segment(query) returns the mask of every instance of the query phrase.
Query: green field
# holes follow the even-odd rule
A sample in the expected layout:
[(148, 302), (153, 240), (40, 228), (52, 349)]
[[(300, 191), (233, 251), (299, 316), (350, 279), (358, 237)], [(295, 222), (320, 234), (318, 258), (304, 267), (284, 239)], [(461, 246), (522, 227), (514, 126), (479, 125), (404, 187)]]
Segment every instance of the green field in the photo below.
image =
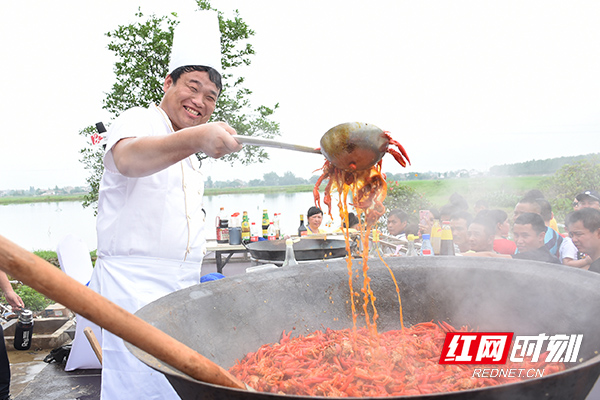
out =
[[(506, 178), (495, 177), (475, 178), (466, 178), (431, 180), (422, 180), (404, 181), (400, 183), (411, 187), (420, 193), (436, 207), (440, 207), (448, 202), (449, 196), (456, 192), (465, 197), (471, 207), (479, 199), (492, 199), (492, 202), (508, 208), (514, 206), (514, 201), (528, 190), (537, 188), (539, 184), (545, 177), (541, 176), (526, 176)], [(254, 187), (206, 189), (204, 195), (262, 193), (290, 193), (312, 191), (314, 185), (298, 185), (271, 187)], [(63, 195), (59, 196), (19, 197), (0, 197), (0, 205), (39, 202), (78, 201), (83, 201), (83, 195)], [(320, 186), (322, 191), (324, 186)]]
[(519, 197), (529, 190), (538, 188), (539, 183), (546, 177), (540, 176), (525, 176), (523, 177), (512, 177), (508, 178), (500, 177), (470, 178), (463, 178), (440, 180), (405, 181), (400, 183), (411, 187), (418, 192), (423, 194), (434, 206), (439, 207), (447, 203), (450, 196), (455, 192), (463, 196), (472, 207), (478, 199), (485, 199), (502, 204), (507, 204), (502, 207), (509, 207), (509, 205), (514, 199)]

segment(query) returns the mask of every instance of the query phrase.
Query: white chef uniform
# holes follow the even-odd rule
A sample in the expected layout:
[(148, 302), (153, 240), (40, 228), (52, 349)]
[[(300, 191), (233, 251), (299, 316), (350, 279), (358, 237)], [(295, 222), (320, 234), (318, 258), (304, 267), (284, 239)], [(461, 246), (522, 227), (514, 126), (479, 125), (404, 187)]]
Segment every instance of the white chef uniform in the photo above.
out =
[[(172, 292), (200, 282), (201, 263), (205, 250), (204, 219), (206, 215), (202, 209), (203, 179), (197, 158), (192, 156), (150, 176), (139, 178), (128, 178), (120, 174), (115, 165), (111, 149), (121, 138), (168, 135), (174, 131), (166, 112), (153, 104), (149, 108), (133, 108), (122, 113), (112, 124), (109, 130), (104, 161), (105, 169), (99, 191), (97, 227), (98, 241), (97, 260), (90, 286), (94, 290), (132, 313), (149, 303)], [(103, 363), (101, 399), (105, 400), (126, 399), (155, 399), (166, 400), (179, 398), (164, 376), (143, 364), (126, 349), (121, 339), (105, 331), (102, 338)], [(183, 22), (176, 28), (169, 72), (184, 65), (209, 65), (220, 72), (220, 35), (216, 13), (202, 12)]]
[[(99, 191), (99, 212), (97, 220), (98, 246), (98, 257), (90, 287), (99, 293), (132, 313), (147, 304), (167, 294), (200, 282), (200, 271), (204, 248), (204, 213), (202, 209), (203, 181), (196, 156), (190, 157), (162, 171), (143, 178), (128, 178), (118, 173), (111, 154), (108, 150), (105, 156), (105, 171)], [(125, 348), (122, 340), (105, 331), (102, 338), (103, 361), (102, 380), (102, 399), (179, 399), (164, 376), (141, 363)], [(170, 134), (170, 123), (161, 109), (153, 104), (149, 109), (135, 108), (124, 112), (112, 125), (108, 136), (107, 150), (123, 137)]]

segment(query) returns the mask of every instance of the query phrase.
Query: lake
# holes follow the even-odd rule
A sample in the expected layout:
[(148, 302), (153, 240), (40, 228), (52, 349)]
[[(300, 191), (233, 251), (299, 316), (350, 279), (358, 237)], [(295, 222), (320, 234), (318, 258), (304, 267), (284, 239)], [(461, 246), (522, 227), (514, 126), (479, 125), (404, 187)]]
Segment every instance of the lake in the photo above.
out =
[[(73, 234), (82, 238), (90, 250), (96, 249), (95, 215), (92, 208), (83, 208), (80, 202), (52, 202), (47, 203), (13, 204), (0, 206), (0, 234), (28, 251), (49, 250), (55, 251), (58, 243), (66, 235)], [(269, 194), (235, 194), (204, 196), (204, 208), (207, 213), (207, 237), (215, 238), (215, 220), (221, 206), (228, 215), (238, 212), (248, 211), (250, 221), (261, 224), (263, 209), (267, 209), (271, 220), (274, 213), (281, 213), (281, 229), (283, 233), (293, 234), (297, 232), (300, 214), (304, 214), (314, 203), (312, 192), (299, 192), (301, 193)], [(334, 208), (331, 213), (334, 217), (332, 229), (337, 228), (340, 224), (337, 208), (337, 201), (334, 196)], [(330, 220), (326, 215), (322, 228)]]

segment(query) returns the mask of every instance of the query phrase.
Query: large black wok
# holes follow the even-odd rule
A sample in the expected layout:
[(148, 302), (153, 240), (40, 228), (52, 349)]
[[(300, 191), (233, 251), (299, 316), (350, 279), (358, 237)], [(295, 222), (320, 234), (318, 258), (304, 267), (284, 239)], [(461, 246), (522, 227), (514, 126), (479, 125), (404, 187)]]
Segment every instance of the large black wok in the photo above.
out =
[[(293, 244), (295, 257), (297, 261), (319, 260), (343, 257), (347, 255), (345, 241), (342, 236), (341, 239), (307, 238), (303, 238), (299, 241)], [(267, 240), (251, 243), (246, 246), (253, 258), (258, 260), (275, 261), (285, 261), (285, 248), (286, 250), (285, 240), (281, 240), (267, 241)]]
[[(600, 305), (600, 275), (561, 266), (529, 261), (454, 257), (387, 258), (400, 287), (405, 325), (434, 320), (444, 320), (455, 326), (469, 324), (480, 331), (513, 332), (517, 335), (560, 334), (584, 334), (579, 356), (582, 362), (570, 365), (567, 371), (524, 382), (468, 391), (409, 397), (413, 399), (584, 399), (600, 373), (600, 319), (597, 315)], [(348, 286), (348, 276), (345, 259), (333, 261), (309, 263), (299, 267), (285, 268), (238, 276), (194, 286), (161, 298), (138, 311), (137, 315), (196, 350), (223, 367), (230, 368), (236, 361), (264, 344), (279, 341), (283, 330), (294, 330), (292, 335), (303, 334), (328, 327), (336, 330), (352, 326)], [(286, 398), (275, 394), (247, 392), (198, 382), (174, 370), (130, 345), (135, 355), (150, 366), (164, 373), (183, 399), (263, 399)], [(398, 305), (395, 289), (388, 271), (379, 260), (369, 260), (371, 284), (377, 297), (376, 305), (381, 316), (378, 327), (381, 332), (399, 328)], [(355, 267), (360, 268), (362, 260), (355, 260)], [(299, 396), (285, 396), (289, 398), (304, 398)]]

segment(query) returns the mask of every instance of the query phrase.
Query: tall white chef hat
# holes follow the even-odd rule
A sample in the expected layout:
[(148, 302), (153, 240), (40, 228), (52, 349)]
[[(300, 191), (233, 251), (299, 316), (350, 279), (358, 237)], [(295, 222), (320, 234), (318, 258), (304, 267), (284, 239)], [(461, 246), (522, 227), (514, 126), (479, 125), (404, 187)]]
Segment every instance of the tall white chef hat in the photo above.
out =
[(184, 66), (195, 65), (207, 66), (214, 69), (222, 75), (220, 33), (218, 16), (216, 12), (208, 10), (203, 10), (194, 12), (194, 13), (181, 19), (174, 32), (174, 36), (169, 67), (169, 75), (177, 68)]

